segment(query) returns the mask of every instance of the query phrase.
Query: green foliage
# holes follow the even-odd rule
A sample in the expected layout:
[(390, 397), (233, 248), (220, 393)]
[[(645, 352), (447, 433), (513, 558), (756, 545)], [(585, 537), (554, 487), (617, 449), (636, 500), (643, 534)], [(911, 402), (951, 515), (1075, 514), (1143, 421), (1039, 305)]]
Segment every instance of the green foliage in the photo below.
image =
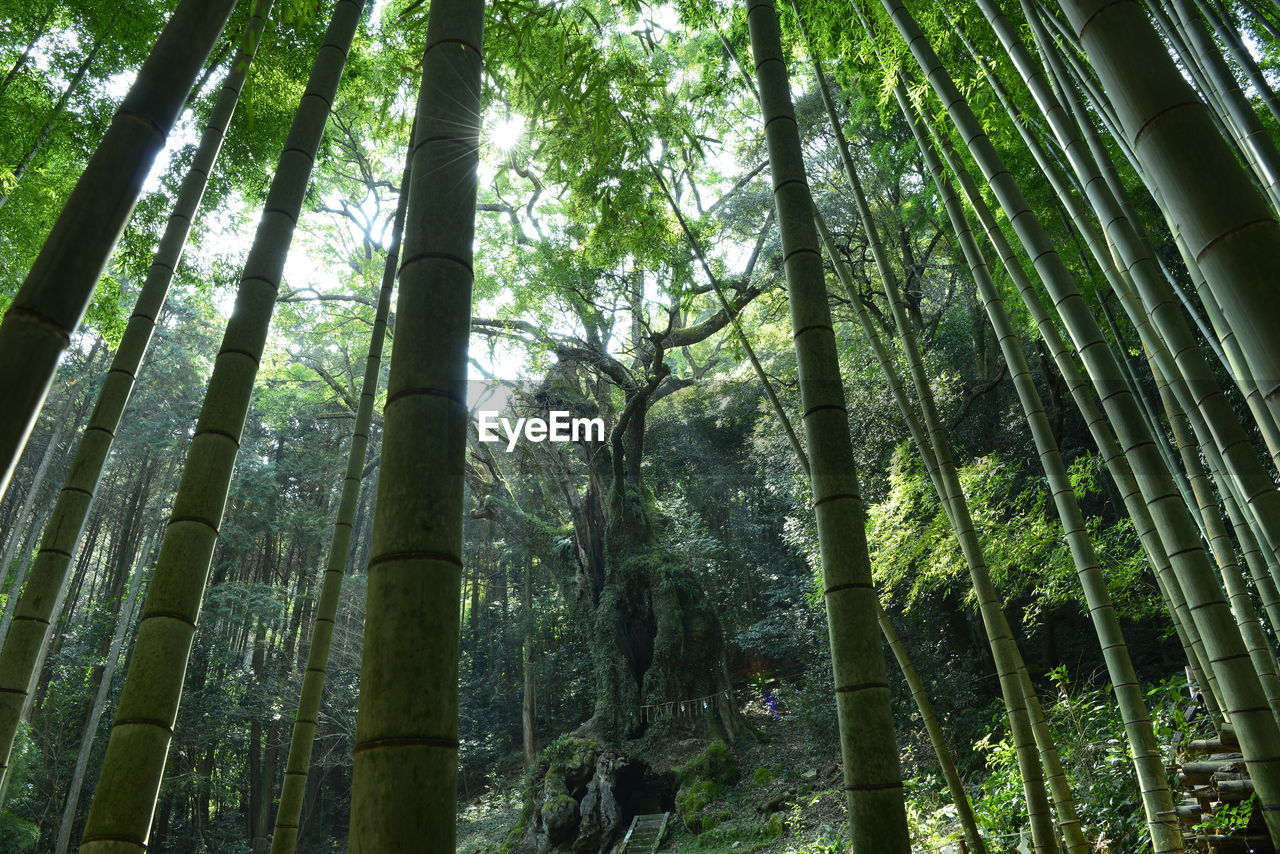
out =
[[(772, 204), (767, 172), (728, 191), (762, 161), (757, 108), (734, 64), (750, 69), (742, 5), (686, 0), (664, 7), (635, 2), (498, 0), (487, 4), (485, 108), (476, 284), (476, 370), (528, 377), (555, 395), (613, 423), (644, 372), (617, 383), (601, 369), (607, 358), (630, 370), (673, 327), (703, 324), (719, 310), (654, 179), (653, 166), (668, 180), (723, 285), (736, 287)], [(353, 50), (294, 247), (220, 534), (156, 821), (156, 850), (246, 851), (250, 806), (273, 789), (259, 763), (286, 742), (360, 376), (420, 68), (428, 2), (373, 3)], [(0, 849), (19, 851), (49, 837), (118, 608), (122, 580), (154, 561), (146, 546), (164, 521), (248, 241), (331, 2), (279, 0), (214, 175), (91, 519), (81, 582), (70, 597), (35, 733), (20, 740)], [(636, 549), (620, 569), (662, 579), (644, 593), (696, 593), (716, 605), (733, 680), (767, 672), (784, 719), (765, 723), (775, 744), (791, 735), (824, 764), (837, 740), (811, 498), (735, 337), (723, 331), (665, 353), (671, 384), (645, 413), (643, 482), (623, 485), (663, 542)], [(874, 3), (867, 35), (846, 4), (817, 0), (804, 8), (821, 59), (834, 74), (876, 218), (915, 258), (912, 294), (932, 375), (994, 578), (1029, 641), (1048, 615), (1080, 610), (1073, 569), (1007, 381), (976, 398), (999, 364), (907, 130), (887, 105), (895, 70), (912, 62)], [(608, 465), (610, 449), (515, 455), (500, 475), (513, 485), (511, 501), (483, 501), (475, 478), (465, 537), (470, 581), (460, 644), (461, 789), (492, 797), (519, 768), (525, 629), (529, 627), (540, 739), (577, 729), (592, 713), (598, 688), (590, 663), (602, 644), (588, 587), (592, 543), (578, 534)], [(7, 305), (116, 107), (121, 93), (175, 3), (137, 0), (122, 14), (102, 0), (0, 0), (0, 76), (35, 39), (36, 57), (0, 96), (0, 309)], [(928, 479), (910, 451), (883, 377), (837, 299), (836, 328), (877, 579), (958, 744), (987, 729), (992, 690), (967, 602), (966, 571)], [(62, 370), (73, 387), (99, 382), (82, 357), (93, 339), (116, 343), (250, 4), (241, 3), (190, 106), (137, 206)], [(346, 817), (374, 470), (369, 471), (327, 686), (304, 849), (333, 850)], [(1141, 827), (1117, 714), (1101, 686), (1059, 679), (1049, 713), (1093, 835), (1132, 851)], [(1108, 483), (1071, 412), (1053, 412), (1112, 593), (1124, 617), (1152, 617), (1159, 609), (1131, 527), (1108, 501)], [(799, 828), (795, 815), (760, 822), (732, 789), (740, 771), (720, 742), (681, 768), (680, 802), (706, 850), (780, 850), (773, 840)], [(874, 315), (885, 312), (816, 98), (796, 99), (813, 187)], [(776, 227), (766, 229), (751, 283), (763, 290), (741, 317), (789, 412), (799, 407)], [(920, 849), (954, 836), (954, 826), (904, 690), (894, 691)], [(971, 781), (981, 779), (980, 818), (994, 834), (1022, 827), (1021, 789), (1009, 746), (993, 733), (960, 759)], [(565, 734), (548, 743), (518, 790), (524, 808), (507, 846), (521, 841), (538, 797), (567, 812), (566, 777), (586, 773), (601, 745)], [(1012, 126), (982, 87), (939, 8), (921, 8), (923, 25), (1021, 179), (1027, 170)], [(1159, 737), (1181, 731), (1172, 683), (1150, 689)], [(103, 48), (80, 89), (55, 113), (63, 87), (90, 44)], [(845, 850), (836, 830), (787, 850), (825, 854)], [(490, 139), (494, 123), (522, 119), (525, 131), (508, 149)], [(964, 28), (993, 57), (994, 38), (964, 8)], [(771, 756), (749, 778), (762, 786), (785, 764)], [(1248, 22), (1273, 68), (1278, 49), (1265, 31)], [(517, 602), (525, 571), (533, 574), (533, 603)], [(1035, 207), (1050, 202), (1042, 181), (1027, 183)], [(781, 4), (789, 44), (798, 48), (793, 14)], [(1062, 395), (1059, 382), (1034, 365), (1041, 386)], [(134, 493), (141, 495), (138, 519), (124, 524)], [(31, 168), (19, 181), (14, 168), (31, 151)], [(656, 618), (666, 630), (684, 626), (670, 613)], [(1021, 336), (1030, 324), (1010, 299)], [(1052, 220), (1053, 240), (1071, 242)]]
[(1251, 819), (1256, 798), (1232, 804), (1224, 804), (1214, 807), (1213, 813), (1208, 819), (1193, 826), (1192, 831), (1198, 834), (1230, 835), (1247, 827)]
[[(1110, 687), (1069, 682), (1063, 667), (1051, 674), (1056, 693), (1043, 705), (1068, 778), (1072, 780), (1087, 838), (1118, 851), (1140, 850), (1145, 844), (1146, 825), (1131, 759), (1124, 741), (1121, 715), (1110, 694)], [(981, 828), (991, 837), (1018, 833), (1025, 825), (1025, 809), (1014, 750), (1008, 739), (991, 734), (975, 745), (986, 757), (987, 775), (975, 800), (975, 812)], [(1173, 761), (1171, 745), (1192, 736), (1195, 729), (1184, 720), (1179, 707), (1185, 696), (1185, 680), (1175, 677), (1149, 687), (1145, 692), (1159, 743), (1167, 746), (1166, 761)]]
[(20, 725), (11, 758), (12, 765), (7, 788), (8, 798), (6, 811), (0, 811), (0, 851), (28, 854), (36, 850), (35, 846), (40, 837), (40, 829), (38, 825), (19, 814), (27, 812), (26, 808), (38, 791), (37, 780), (33, 779), (36, 769), (32, 765), (39, 759), (36, 745), (32, 743), (30, 725), (23, 721)]
[(34, 823), (23, 819), (11, 813), (0, 813), (0, 850), (17, 854), (28, 854), (35, 851), (35, 847), (39, 837), (39, 827)]
[[(1024, 623), (1035, 625), (1041, 614), (1071, 603), (1084, 603), (1072, 561), (1061, 532), (1061, 526), (1043, 480), (1016, 462), (986, 455), (960, 467), (960, 477), (992, 576), (1007, 600), (1022, 603)], [(896, 456), (889, 477), (890, 488), (885, 500), (870, 507), (868, 535), (876, 576), (889, 597), (908, 612), (945, 589), (967, 590), (967, 567), (923, 467), (904, 452)], [(1158, 608), (1151, 586), (1137, 583), (1146, 566), (1128, 520), (1107, 521), (1095, 514), (1086, 520), (1103, 569), (1121, 613), (1134, 618)], [(1076, 492), (1087, 508), (1102, 498), (1095, 456), (1083, 456), (1072, 462), (1069, 472)]]

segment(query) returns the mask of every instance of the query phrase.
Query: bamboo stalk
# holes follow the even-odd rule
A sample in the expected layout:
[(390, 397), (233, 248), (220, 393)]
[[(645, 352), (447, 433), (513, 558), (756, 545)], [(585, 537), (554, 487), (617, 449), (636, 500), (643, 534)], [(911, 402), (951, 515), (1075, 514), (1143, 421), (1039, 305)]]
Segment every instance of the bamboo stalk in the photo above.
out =
[(7, 775), (9, 759), (20, 718), (40, 669), (52, 624), (57, 618), (69, 568), (73, 561), (109, 455), (187, 239), (241, 93), (271, 8), (271, 0), (257, 0), (240, 40), (236, 60), (226, 78), (213, 109), (120, 342), (45, 529), (28, 583), (16, 603), (15, 622), (0, 646), (0, 776)]
[(468, 340), (470, 329), (485, 8), (484, 0), (434, 0), (429, 9), (411, 164), (395, 332), (384, 418), (384, 436), (370, 559), (361, 676), (361, 699), (355, 738), (349, 845), (351, 854), (417, 850), (426, 844), (443, 851), (453, 851), (457, 818), (458, 685), (457, 681), (467, 407), (466, 390)]
[(280, 281), (319, 145), (363, 8), (363, 0), (336, 0), (330, 21), (287, 138), (241, 278), (236, 303), (217, 356), (143, 608), (111, 734), (80, 848), (80, 854), (125, 854), (146, 851), (156, 801), (181, 696), (186, 667), (243, 428)]
[(0, 325), (0, 447), (0, 497), (4, 494), (20, 453), (46, 397), (58, 361), (86, 309), (100, 275), (130, 215), (144, 181), (195, 80), (230, 15), (235, 0), (182, 0), (166, 25), (66, 203)]

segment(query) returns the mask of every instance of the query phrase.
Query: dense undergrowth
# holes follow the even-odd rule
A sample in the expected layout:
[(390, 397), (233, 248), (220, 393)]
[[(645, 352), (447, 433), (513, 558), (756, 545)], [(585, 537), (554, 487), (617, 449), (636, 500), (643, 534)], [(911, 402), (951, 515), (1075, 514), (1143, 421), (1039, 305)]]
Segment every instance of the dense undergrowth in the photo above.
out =
[[(685, 854), (740, 852), (747, 854), (844, 854), (852, 851), (846, 840), (843, 797), (833, 753), (834, 743), (825, 739), (819, 710), (794, 691), (780, 690), (776, 717), (760, 699), (747, 703), (742, 712), (760, 738), (747, 736), (731, 747), (731, 760), (740, 770), (733, 785), (699, 781), (684, 788), (663, 850)], [(1061, 667), (1047, 675), (1041, 687), (1047, 716), (1075, 793), (1089, 843), (1098, 854), (1123, 854), (1144, 848), (1145, 823), (1126, 745), (1116, 737), (1122, 725), (1106, 684), (1071, 677)], [(987, 733), (971, 744), (955, 745), (981, 830), (992, 854), (1015, 854), (1029, 838), (1020, 779), (1012, 746), (1004, 736), (998, 709), (992, 705)], [(527, 819), (528, 774), (514, 765), (491, 774), (485, 792), (465, 803), (460, 813), (459, 851), (468, 854), (520, 851), (522, 814)], [(920, 749), (905, 753), (908, 801), (914, 849), (921, 852), (960, 852), (961, 830), (933, 756)], [(1174, 677), (1146, 687), (1146, 695), (1167, 764), (1174, 759), (1174, 746), (1209, 732), (1209, 723), (1202, 718), (1186, 719), (1187, 683)], [(671, 739), (647, 738), (624, 746), (629, 753), (659, 766), (672, 760)], [(547, 748), (562, 753), (574, 740), (562, 738)], [(710, 744), (703, 755), (714, 754), (718, 746)]]

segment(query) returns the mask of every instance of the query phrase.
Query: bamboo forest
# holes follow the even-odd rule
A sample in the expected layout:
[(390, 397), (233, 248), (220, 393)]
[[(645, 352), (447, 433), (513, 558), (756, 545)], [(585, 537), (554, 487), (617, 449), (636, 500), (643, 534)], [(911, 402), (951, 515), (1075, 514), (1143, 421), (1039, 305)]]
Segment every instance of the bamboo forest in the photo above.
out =
[(696, 854), (1140, 854), (1280, 852), (1280, 0), (0, 0), (0, 854)]

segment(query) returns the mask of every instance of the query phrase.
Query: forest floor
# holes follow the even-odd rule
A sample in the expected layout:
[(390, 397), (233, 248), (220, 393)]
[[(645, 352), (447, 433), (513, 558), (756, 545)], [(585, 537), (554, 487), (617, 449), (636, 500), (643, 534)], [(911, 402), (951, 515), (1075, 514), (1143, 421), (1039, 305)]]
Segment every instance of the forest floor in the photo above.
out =
[[(730, 748), (740, 771), (739, 783), (723, 788), (721, 795), (704, 810), (712, 825), (695, 834), (674, 813), (667, 838), (660, 850), (677, 854), (716, 854), (723, 851), (738, 854), (820, 854), (842, 851), (844, 807), (839, 770), (833, 756), (820, 760), (803, 727), (792, 721), (775, 722), (761, 703), (755, 701), (742, 710), (747, 721), (765, 740), (746, 735)], [(519, 819), (521, 768), (513, 767), (486, 792), (464, 803), (459, 817), (458, 848), (459, 854), (491, 854), (500, 850), (508, 833)], [(675, 768), (707, 744), (678, 738), (658, 740), (645, 738), (621, 746), (626, 752), (656, 768)], [(785, 794), (777, 808), (762, 812), (762, 807)]]

